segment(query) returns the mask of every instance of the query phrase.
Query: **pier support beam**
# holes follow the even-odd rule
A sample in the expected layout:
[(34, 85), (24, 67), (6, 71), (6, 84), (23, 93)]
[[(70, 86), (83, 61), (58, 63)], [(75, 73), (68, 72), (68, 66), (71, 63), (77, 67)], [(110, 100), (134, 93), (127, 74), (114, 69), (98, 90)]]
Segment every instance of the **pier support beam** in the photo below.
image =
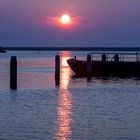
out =
[(87, 77), (91, 77), (92, 69), (92, 62), (91, 55), (89, 53), (87, 56)]
[(58, 53), (55, 57), (55, 85), (58, 86), (60, 85), (60, 55)]
[(16, 90), (17, 88), (17, 60), (16, 56), (11, 56), (10, 67), (10, 86), (11, 90)]

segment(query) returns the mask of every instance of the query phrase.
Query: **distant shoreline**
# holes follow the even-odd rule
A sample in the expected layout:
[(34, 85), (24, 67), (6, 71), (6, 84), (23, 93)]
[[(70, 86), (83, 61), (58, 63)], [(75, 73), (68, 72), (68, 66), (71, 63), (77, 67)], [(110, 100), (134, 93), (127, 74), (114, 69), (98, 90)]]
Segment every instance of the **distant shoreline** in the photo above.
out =
[(140, 51), (140, 47), (3, 47), (4, 50), (9, 51), (131, 51), (136, 52)]

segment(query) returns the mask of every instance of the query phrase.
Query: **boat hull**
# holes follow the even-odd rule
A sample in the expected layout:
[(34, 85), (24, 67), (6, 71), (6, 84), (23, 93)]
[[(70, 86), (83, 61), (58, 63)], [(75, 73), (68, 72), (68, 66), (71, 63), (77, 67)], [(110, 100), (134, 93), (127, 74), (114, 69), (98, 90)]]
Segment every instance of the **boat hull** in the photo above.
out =
[[(128, 77), (140, 77), (140, 62), (126, 62), (118, 61), (120, 62), (110, 61), (92, 61), (91, 66), (91, 76), (111, 76)], [(69, 59), (68, 61), (67, 59), (67, 62), (70, 67), (74, 73), (78, 76), (87, 76), (87, 65), (86, 61), (82, 61), (73, 59)]]

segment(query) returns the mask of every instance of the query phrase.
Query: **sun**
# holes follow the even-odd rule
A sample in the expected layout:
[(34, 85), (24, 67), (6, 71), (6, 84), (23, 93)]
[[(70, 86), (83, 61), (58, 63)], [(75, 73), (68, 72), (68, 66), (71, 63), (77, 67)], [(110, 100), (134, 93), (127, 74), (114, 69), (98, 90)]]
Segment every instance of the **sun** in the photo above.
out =
[(60, 22), (61, 24), (65, 24), (66, 25), (71, 23), (71, 19), (70, 15), (66, 14), (63, 14), (60, 18)]

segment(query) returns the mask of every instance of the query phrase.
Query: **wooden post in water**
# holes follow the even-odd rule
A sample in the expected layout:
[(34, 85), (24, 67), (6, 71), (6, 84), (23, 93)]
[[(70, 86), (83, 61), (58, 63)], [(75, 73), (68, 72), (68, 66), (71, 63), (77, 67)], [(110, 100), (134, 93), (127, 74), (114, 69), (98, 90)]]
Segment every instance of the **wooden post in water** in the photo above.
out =
[(60, 55), (58, 53), (55, 57), (55, 85), (58, 86), (60, 85)]
[(11, 56), (10, 67), (10, 86), (11, 90), (16, 90), (17, 88), (17, 60), (16, 56)]
[(137, 51), (136, 54), (136, 60), (138, 63), (139, 59), (138, 55), (139, 55)]
[(87, 56), (87, 77), (91, 77), (92, 69), (92, 62), (91, 55), (89, 53)]

